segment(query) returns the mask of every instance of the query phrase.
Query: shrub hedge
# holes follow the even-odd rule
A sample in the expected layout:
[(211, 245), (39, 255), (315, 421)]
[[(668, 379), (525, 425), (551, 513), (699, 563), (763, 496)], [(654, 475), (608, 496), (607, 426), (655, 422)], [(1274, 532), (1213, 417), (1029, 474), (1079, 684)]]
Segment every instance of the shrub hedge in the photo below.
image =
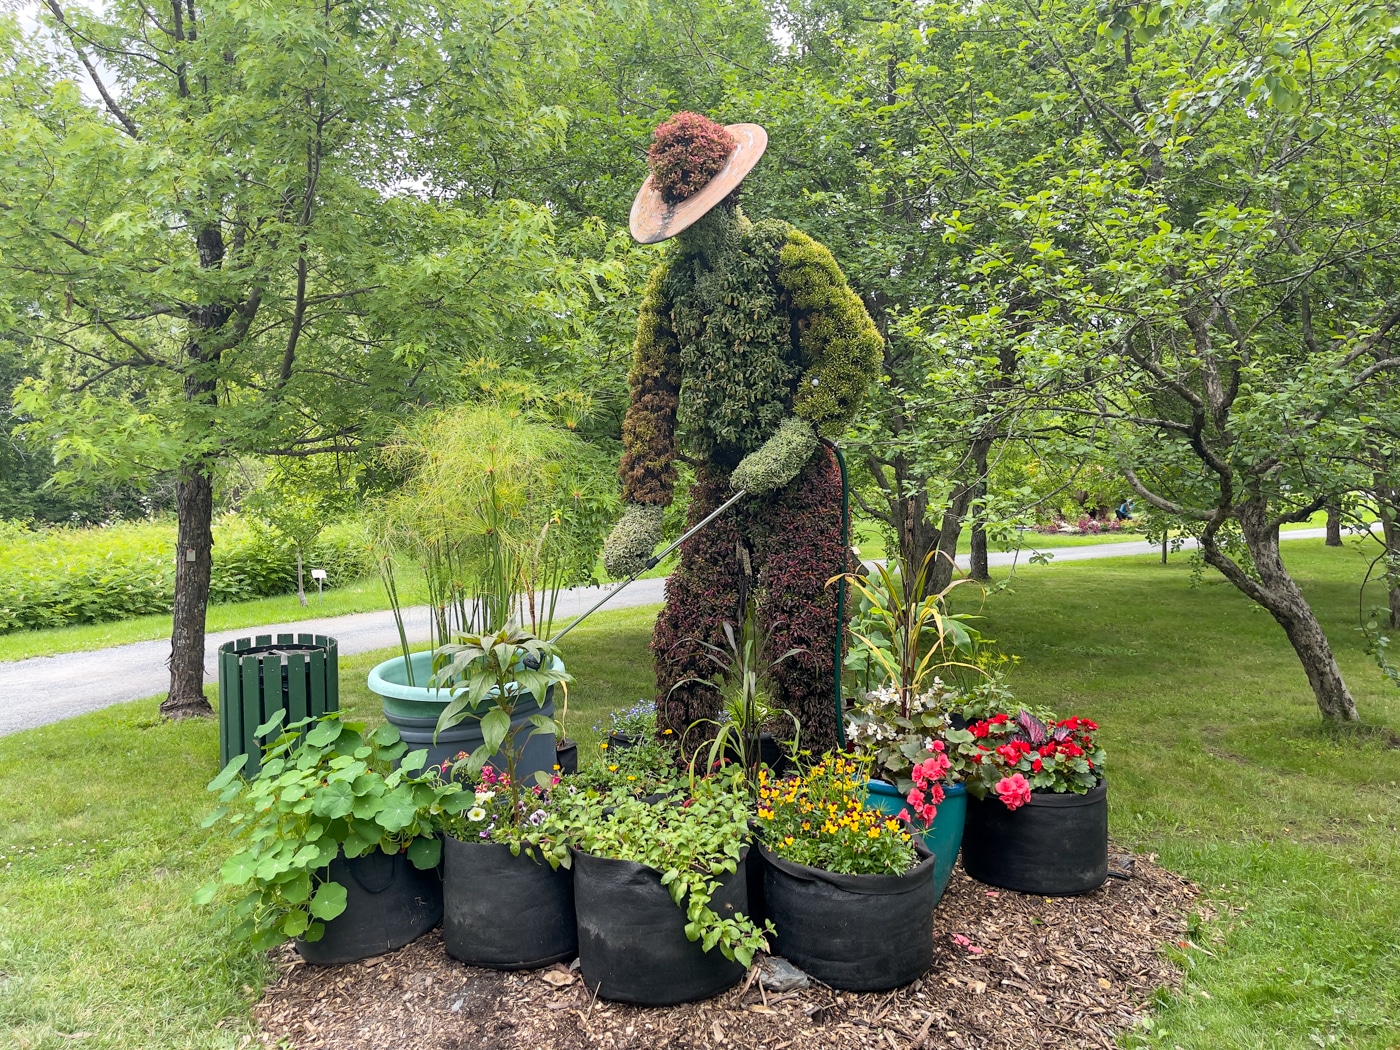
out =
[[(176, 526), (168, 521), (125, 523), (99, 527), (30, 529), (26, 524), (0, 520), (0, 632), (109, 621), (170, 611), (174, 585)], [(215, 522), (211, 601), (223, 603), (294, 592), (296, 583), (295, 546), (243, 518), (228, 514)], [(374, 571), (367, 535), (361, 523), (341, 523), (328, 526), (312, 546), (304, 563), (309, 575), (311, 567), (327, 570), (327, 586), (350, 582)]]

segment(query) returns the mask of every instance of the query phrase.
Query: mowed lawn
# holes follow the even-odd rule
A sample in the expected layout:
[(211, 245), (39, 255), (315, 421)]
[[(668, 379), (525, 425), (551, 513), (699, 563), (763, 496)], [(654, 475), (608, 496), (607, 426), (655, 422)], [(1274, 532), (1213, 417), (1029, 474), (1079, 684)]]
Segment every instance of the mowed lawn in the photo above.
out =
[[(1184, 556), (1164, 568), (1149, 557), (1023, 568), (1010, 588), (987, 599), (985, 630), (1021, 659), (1012, 676), (1019, 697), (1100, 720), (1109, 751), (1113, 837), (1196, 880), (1212, 917), (1194, 927), (1190, 947), (1172, 950), (1189, 970), (1186, 986), (1124, 1043), (1183, 1048), (1342, 1046), (1388, 1049), (1400, 1044), (1400, 904), (1400, 753), (1380, 734), (1334, 733), (1321, 728), (1304, 676), (1275, 623), (1222, 582), (1193, 585)], [(225, 928), (188, 898), (222, 858), (197, 825), (210, 804), (202, 788), (217, 766), (216, 727), (210, 723), (162, 724), (152, 699), (0, 739), (0, 1046), (173, 1048), (235, 1045), (249, 1029), (248, 1010), (268, 972), (260, 958), (227, 943)], [(648, 632), (653, 609), (601, 614), (568, 638), (571, 734), (581, 739), (585, 760), (597, 752), (592, 723), (650, 691)], [(1354, 631), (1362, 556), (1297, 540), (1284, 551), (1323, 618), (1368, 723), (1400, 727), (1400, 693), (1382, 680)], [(364, 674), (385, 652), (342, 660), (344, 706), (373, 721), (378, 704), (363, 687)]]

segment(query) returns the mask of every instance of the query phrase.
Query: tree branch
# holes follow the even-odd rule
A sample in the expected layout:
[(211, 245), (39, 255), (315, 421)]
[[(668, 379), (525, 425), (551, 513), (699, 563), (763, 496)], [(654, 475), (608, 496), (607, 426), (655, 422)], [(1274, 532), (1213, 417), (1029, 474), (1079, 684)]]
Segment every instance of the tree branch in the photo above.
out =
[(79, 42), (77, 33), (68, 23), (58, 0), (44, 0), (45, 4), (53, 15), (59, 26), (66, 32), (70, 46), (88, 72), (93, 83), (109, 112), (119, 121), (131, 138), (140, 139), (138, 128), (117, 104), (100, 77), (94, 65)]

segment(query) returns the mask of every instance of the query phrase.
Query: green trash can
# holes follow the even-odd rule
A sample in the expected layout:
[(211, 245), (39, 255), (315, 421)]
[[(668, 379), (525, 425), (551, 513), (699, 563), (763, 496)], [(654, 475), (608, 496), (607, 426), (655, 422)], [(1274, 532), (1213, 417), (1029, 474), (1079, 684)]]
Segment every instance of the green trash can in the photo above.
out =
[(221, 767), (240, 754), (250, 755), (243, 772), (250, 777), (260, 769), (262, 751), (253, 731), (281, 710), (287, 712), (283, 725), (338, 710), (338, 680), (337, 641), (330, 636), (288, 633), (237, 639), (218, 647), (220, 743)]

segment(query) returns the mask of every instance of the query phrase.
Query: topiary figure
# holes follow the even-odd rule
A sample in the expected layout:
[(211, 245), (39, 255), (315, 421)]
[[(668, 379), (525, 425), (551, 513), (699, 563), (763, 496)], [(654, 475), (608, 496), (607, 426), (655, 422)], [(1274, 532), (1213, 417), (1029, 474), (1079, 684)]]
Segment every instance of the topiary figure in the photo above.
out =
[(605, 565), (614, 576), (628, 575), (646, 563), (661, 537), (663, 507), (670, 504), (681, 450), (698, 468), (689, 513), (693, 525), (741, 488), (751, 494), (686, 544), (666, 587), (667, 601), (653, 635), (659, 725), (681, 734), (693, 721), (716, 714), (719, 691), (696, 685), (671, 686), (687, 677), (708, 677), (713, 669), (694, 640), (720, 643), (724, 621), (739, 624), (747, 595), (755, 595), (759, 619), (774, 628), (772, 645), (806, 651), (779, 666), (773, 699), (801, 719), (803, 745), (818, 753), (837, 743), (834, 701), (836, 602), (825, 581), (848, 568), (849, 537), (843, 533), (840, 479), (832, 452), (818, 445), (847, 427), (880, 369), (882, 341), (875, 327), (827, 248), (780, 220), (750, 221), (737, 205), (737, 188), (766, 147), (766, 132), (752, 123), (722, 127), (699, 114), (681, 113), (658, 128), (651, 152), (652, 172), (632, 208), (632, 235), (644, 244), (675, 238), (674, 246), (648, 282), (639, 313), (619, 474), (627, 507), (604, 548)]

